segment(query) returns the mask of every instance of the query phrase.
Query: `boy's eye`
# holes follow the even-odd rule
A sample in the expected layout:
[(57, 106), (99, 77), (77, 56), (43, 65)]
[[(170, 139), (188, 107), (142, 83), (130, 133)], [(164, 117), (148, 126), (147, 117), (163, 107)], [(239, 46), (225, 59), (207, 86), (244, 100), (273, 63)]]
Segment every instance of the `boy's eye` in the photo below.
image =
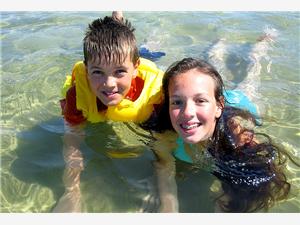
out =
[(96, 70), (92, 71), (92, 72), (91, 76), (94, 77), (99, 77), (103, 75), (104, 73), (100, 70)]
[(127, 71), (123, 69), (118, 69), (120, 70), (116, 70), (115, 74), (117, 75), (115, 76), (124, 76), (127, 72)]

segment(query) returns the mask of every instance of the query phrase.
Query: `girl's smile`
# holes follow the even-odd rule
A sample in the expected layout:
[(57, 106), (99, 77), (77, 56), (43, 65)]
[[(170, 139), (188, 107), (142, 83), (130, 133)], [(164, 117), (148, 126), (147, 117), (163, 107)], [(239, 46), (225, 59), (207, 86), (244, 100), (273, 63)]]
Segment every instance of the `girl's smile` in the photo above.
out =
[(220, 117), (222, 110), (215, 98), (215, 85), (214, 80), (210, 76), (200, 72), (196, 69), (193, 69), (171, 78), (169, 85), (169, 111), (172, 124), (175, 130), (181, 135), (185, 142), (194, 144), (207, 139), (211, 137), (215, 129), (216, 119)]

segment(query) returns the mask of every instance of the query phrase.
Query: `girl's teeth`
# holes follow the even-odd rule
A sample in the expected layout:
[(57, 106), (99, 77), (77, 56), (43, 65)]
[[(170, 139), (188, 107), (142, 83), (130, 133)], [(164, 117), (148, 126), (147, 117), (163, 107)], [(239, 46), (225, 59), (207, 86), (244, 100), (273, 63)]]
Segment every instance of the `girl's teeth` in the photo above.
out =
[(181, 126), (185, 129), (192, 129), (198, 127), (198, 124), (193, 124), (191, 125), (183, 125)]

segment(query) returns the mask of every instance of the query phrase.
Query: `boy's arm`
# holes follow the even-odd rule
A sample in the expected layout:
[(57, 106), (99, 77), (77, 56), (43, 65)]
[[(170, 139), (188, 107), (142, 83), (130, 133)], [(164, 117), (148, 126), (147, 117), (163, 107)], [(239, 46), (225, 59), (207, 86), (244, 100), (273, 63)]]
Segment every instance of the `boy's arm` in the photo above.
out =
[(80, 171), (83, 170), (83, 158), (80, 149), (80, 145), (84, 138), (85, 134), (83, 128), (84, 124), (78, 125), (71, 125), (67, 122), (65, 122), (65, 133), (63, 137), (63, 153), (64, 159), (66, 163), (66, 168), (68, 168)]
[(155, 168), (157, 178), (159, 195), (161, 204), (160, 208), (160, 212), (178, 212), (177, 187), (175, 177), (176, 174), (175, 159), (171, 153), (174, 148), (176, 138), (172, 132), (166, 132), (162, 134), (154, 134), (154, 137), (158, 140), (154, 142), (153, 149), (157, 157), (157, 161), (153, 163)]
[(80, 190), (80, 175), (83, 168), (83, 159), (82, 154), (80, 150), (80, 145), (85, 136), (83, 128), (83, 125), (71, 125), (67, 122), (65, 122), (65, 133), (63, 137), (63, 154), (64, 160), (66, 164), (63, 176), (63, 181), (65, 188), (65, 192), (52, 212), (81, 212), (81, 204), (80, 197), (81, 199)]

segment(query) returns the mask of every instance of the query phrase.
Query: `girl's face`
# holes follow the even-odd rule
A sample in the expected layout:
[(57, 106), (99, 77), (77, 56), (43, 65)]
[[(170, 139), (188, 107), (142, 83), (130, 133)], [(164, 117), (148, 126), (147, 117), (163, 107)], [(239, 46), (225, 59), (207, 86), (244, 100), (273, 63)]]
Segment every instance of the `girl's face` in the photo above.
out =
[(220, 117), (222, 110), (221, 104), (217, 103), (215, 96), (215, 83), (212, 77), (200, 72), (196, 69), (193, 69), (173, 77), (170, 81), (168, 89), (169, 93), (169, 112), (172, 125), (178, 134), (183, 138), (186, 143), (194, 144), (209, 139), (213, 134), (216, 123), (216, 119)]

